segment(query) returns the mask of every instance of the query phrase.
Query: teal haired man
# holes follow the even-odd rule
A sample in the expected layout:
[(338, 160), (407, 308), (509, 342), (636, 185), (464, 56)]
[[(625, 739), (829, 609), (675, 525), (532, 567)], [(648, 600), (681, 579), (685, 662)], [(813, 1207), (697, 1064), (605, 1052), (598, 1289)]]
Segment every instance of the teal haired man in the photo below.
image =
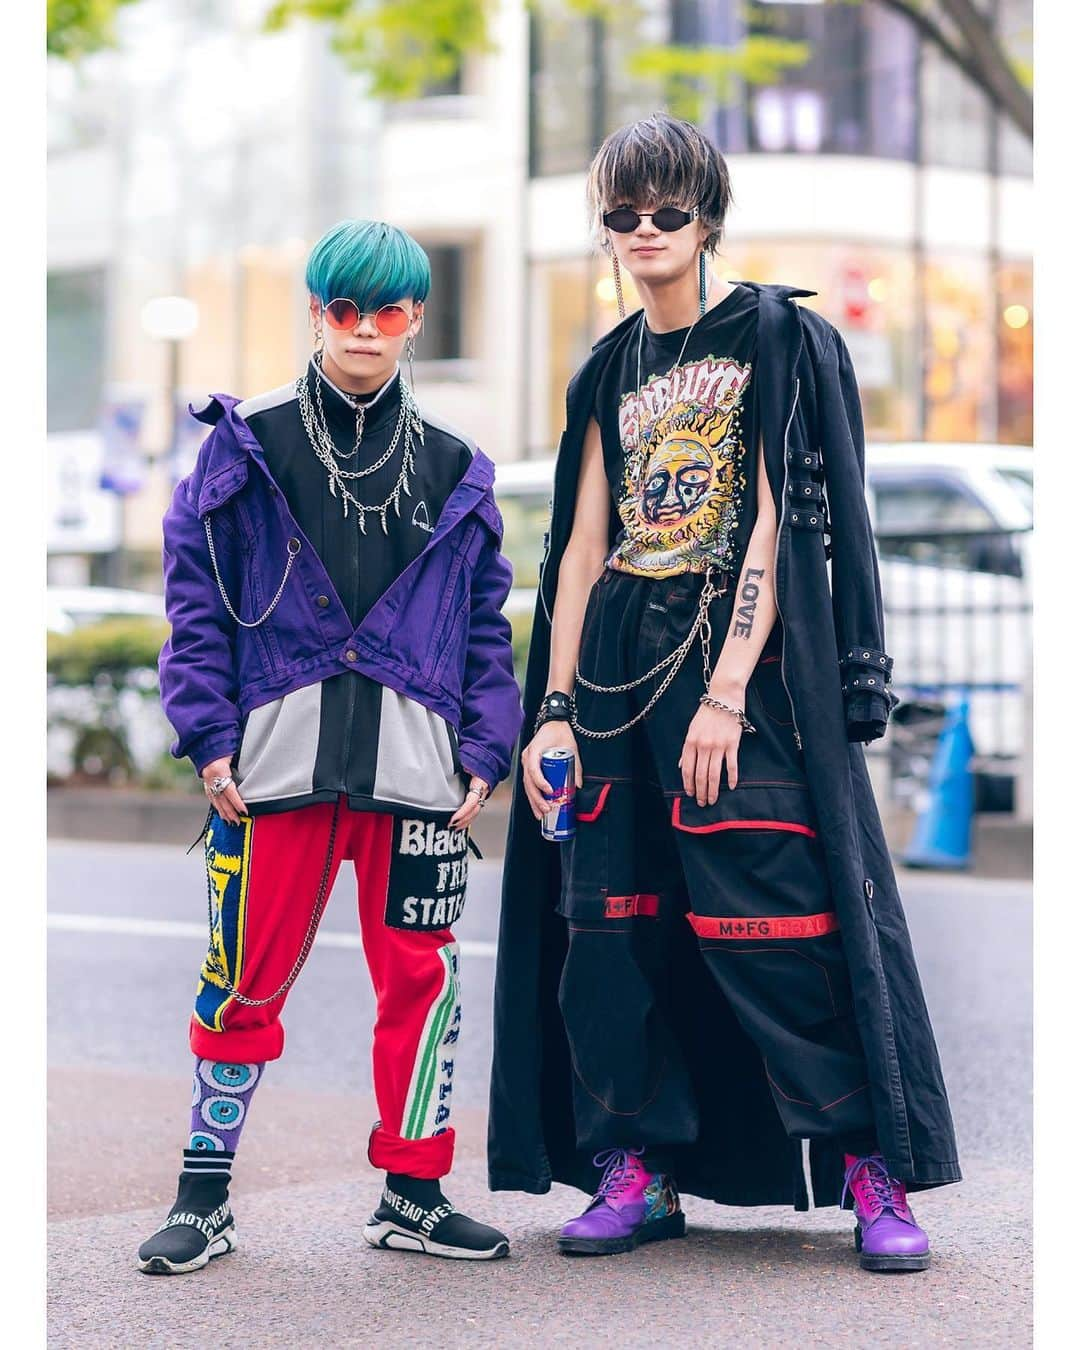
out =
[(177, 1196), (164, 1225), (139, 1248), (139, 1269), (152, 1274), (189, 1273), (237, 1247), (228, 1193), (231, 1170), (256, 1088), (284, 1047), (281, 1009), (309, 951), (341, 862), (353, 862), (365, 958), (376, 996), (371, 1078), (379, 1117), (369, 1133), (368, 1159), (385, 1177), (381, 1200), (360, 1231), (370, 1247), (486, 1261), (509, 1253), (505, 1235), (456, 1211), (440, 1189), (455, 1151), (450, 1115), (456, 1048), (461, 1030), (459, 953), (451, 929), (465, 903), (471, 825), (496, 782), (507, 775), (522, 716), (503, 604), (511, 582), (493, 492), (493, 465), (468, 438), (421, 412), (398, 363), (411, 360), (431, 282), (428, 256), (407, 233), (381, 222), (349, 220), (331, 229), (313, 249), (306, 275), (315, 350), (299, 379), (243, 402), (218, 395), (195, 413), (212, 427), (192, 474), (178, 486), (164, 524), (166, 608), (173, 629), (160, 657), (162, 701), (178, 737), (173, 753), (191, 758), (210, 803), (204, 834), (211, 928), (188, 1034), (195, 1061), (190, 1125)]

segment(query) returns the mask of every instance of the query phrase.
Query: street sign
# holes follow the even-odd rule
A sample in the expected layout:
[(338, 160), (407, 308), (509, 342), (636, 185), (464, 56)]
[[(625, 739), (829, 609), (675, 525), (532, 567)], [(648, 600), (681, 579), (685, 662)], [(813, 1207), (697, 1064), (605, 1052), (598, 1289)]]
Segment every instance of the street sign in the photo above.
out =
[(48, 554), (113, 552), (121, 544), (121, 510), (116, 495), (100, 486), (105, 457), (103, 437), (97, 431), (55, 433), (48, 436), (46, 446), (47, 479), (46, 494), (47, 527), (46, 531)]
[(841, 269), (840, 278), (840, 296), (845, 321), (850, 324), (861, 325), (868, 315), (871, 304), (868, 288), (868, 279), (863, 269), (855, 264), (848, 264)]
[(137, 492), (144, 484), (146, 473), (145, 457), (141, 445), (142, 424), (146, 404), (144, 397), (116, 395), (105, 400), (102, 407), (101, 430), (104, 452), (100, 483), (101, 488), (121, 496)]

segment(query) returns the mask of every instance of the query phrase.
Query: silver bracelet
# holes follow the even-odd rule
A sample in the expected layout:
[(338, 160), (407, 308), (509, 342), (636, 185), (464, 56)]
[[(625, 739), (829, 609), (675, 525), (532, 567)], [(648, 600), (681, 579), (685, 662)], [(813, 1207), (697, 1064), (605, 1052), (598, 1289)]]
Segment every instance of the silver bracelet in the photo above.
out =
[(749, 733), (753, 733), (757, 730), (750, 722), (743, 709), (737, 708), (707, 693), (700, 696), (699, 701), (702, 705), (715, 709), (727, 712), (735, 716), (739, 722), (741, 729)]

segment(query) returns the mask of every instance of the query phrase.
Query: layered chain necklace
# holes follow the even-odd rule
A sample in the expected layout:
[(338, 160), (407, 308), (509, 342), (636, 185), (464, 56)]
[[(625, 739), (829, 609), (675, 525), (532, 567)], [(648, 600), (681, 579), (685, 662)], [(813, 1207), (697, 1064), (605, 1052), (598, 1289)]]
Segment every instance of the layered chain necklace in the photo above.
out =
[[(401, 493), (410, 496), (409, 475), (415, 472), (414, 435), (423, 443), (423, 425), (419, 409), (409, 387), (400, 379), (400, 407), (396, 426), (385, 451), (374, 463), (359, 469), (347, 470), (337, 461), (353, 459), (359, 453), (364, 427), (366, 404), (356, 404), (356, 436), (352, 451), (340, 452), (335, 445), (323, 405), (321, 387), (323, 377), (320, 364), (316, 359), (315, 399), (311, 395), (306, 371), (296, 382), (296, 390), (302, 421), (314, 452), (327, 471), (330, 495), (342, 502), (344, 516), (348, 518), (350, 503), (354, 509), (359, 530), (366, 534), (366, 517), (378, 514), (383, 532), (387, 534), (387, 516), (391, 507), (399, 518)], [(394, 486), (383, 502), (376, 504), (361, 502), (348, 487), (348, 480), (357, 480), (371, 475), (388, 463), (403, 442), (402, 464)]]

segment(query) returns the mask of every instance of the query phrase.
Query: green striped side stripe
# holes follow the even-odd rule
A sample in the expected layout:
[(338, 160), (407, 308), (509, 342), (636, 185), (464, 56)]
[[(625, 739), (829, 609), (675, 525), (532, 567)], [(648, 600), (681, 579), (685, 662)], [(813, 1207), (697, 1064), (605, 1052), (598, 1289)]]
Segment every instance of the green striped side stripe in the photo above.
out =
[(428, 1110), (434, 1089), (439, 1046), (447, 1030), (457, 999), (457, 981), (454, 975), (448, 946), (438, 951), (446, 969), (446, 983), (440, 999), (434, 1007), (426, 1037), (421, 1044), (418, 1056), (418, 1069), (414, 1080), (416, 1087), (406, 1125), (402, 1132), (404, 1138), (415, 1139), (422, 1137)]

